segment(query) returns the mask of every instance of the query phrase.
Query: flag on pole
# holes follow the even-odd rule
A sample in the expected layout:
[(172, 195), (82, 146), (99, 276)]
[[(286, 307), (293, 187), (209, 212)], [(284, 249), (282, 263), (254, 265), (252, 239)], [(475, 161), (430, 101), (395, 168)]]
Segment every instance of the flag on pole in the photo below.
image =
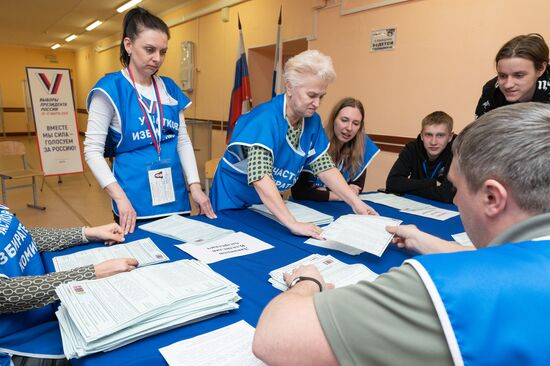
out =
[(228, 144), (236, 123), (239, 117), (251, 109), (251, 102), (250, 83), (246, 56), (240, 18), (238, 15), (239, 42), (237, 59), (236, 62), (234, 84), (231, 97), (226, 140)]
[(274, 68), (272, 88), (272, 98), (278, 94), (284, 93), (283, 78), (283, 47), (281, 34), (282, 22), (282, 7), (281, 5), (278, 21), (277, 41), (276, 45), (275, 56)]

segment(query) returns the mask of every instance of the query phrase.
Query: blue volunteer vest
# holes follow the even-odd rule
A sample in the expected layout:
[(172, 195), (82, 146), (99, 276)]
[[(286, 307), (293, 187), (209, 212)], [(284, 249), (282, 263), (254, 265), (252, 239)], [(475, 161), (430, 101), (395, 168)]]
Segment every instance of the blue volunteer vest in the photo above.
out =
[[(340, 172), (346, 181), (350, 183), (356, 180), (360, 177), (376, 155), (378, 154), (380, 150), (376, 144), (365, 134), (364, 137), (364, 144), (365, 148), (363, 160), (359, 169), (355, 175), (351, 177), (349, 169), (344, 170), (343, 163), (344, 162), (340, 162), (338, 168)], [(326, 187), (319, 177), (315, 176), (311, 171), (307, 171), (307, 175), (308, 181), (312, 183), (315, 187)]]
[(270, 101), (257, 106), (238, 120), (230, 142), (216, 172), (211, 191), (211, 200), (215, 210), (242, 208), (262, 202), (255, 189), (247, 183), (247, 160), (244, 155), (243, 147), (260, 146), (270, 151), (273, 158), (273, 169), (272, 173), (277, 189), (282, 192), (288, 189), (294, 185), (302, 169), (318, 158), (328, 149), (329, 144), (318, 113), (304, 119), (303, 128), (297, 149), (290, 144), (286, 137), (288, 126), (284, 113), (284, 101), (285, 95), (281, 94), (275, 97)]
[[(55, 318), (53, 305), (47, 305), (38, 309), (12, 314), (0, 314), (0, 365), (10, 360), (8, 354), (14, 354), (38, 357), (59, 358), (64, 357), (58, 324)], [(0, 205), (0, 276), (9, 278), (25, 276), (43, 275), (45, 271), (39, 252), (30, 234), (14, 215), (10, 213), (6, 207)], [(10, 301), (9, 289), (3, 295)]]
[(550, 351), (548, 337), (548, 324), (550, 324), (550, 241), (529, 241), (461, 253), (420, 256), (406, 261), (416, 269), (429, 292), (441, 322), (455, 365), (550, 365)]
[[(189, 98), (185, 96), (171, 79), (164, 77), (156, 78), (160, 90), (163, 84), (168, 94), (174, 99), (172, 103), (162, 100), (164, 123), (161, 142), (161, 160), (170, 160), (175, 197), (174, 202), (153, 206), (149, 185), (148, 170), (152, 163), (158, 162), (158, 155), (137, 99), (133, 86), (121, 72), (111, 73), (100, 79), (88, 95), (87, 102), (88, 109), (94, 92), (102, 92), (108, 96), (120, 120), (121, 126), (121, 134), (109, 128), (106, 144), (106, 155), (114, 155), (113, 173), (117, 181), (127, 196), (136, 211), (138, 219), (142, 219), (178, 213), (188, 213), (191, 209), (182, 167), (177, 151), (177, 140), (179, 125), (179, 112), (190, 104)], [(113, 210), (118, 216), (118, 208), (113, 200)], [(143, 97), (147, 104), (151, 107), (152, 101)]]

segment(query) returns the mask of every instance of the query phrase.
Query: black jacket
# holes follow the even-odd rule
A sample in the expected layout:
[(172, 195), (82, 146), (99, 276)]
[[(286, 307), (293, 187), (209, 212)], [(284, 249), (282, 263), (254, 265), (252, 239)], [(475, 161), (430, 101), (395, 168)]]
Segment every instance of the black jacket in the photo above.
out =
[[(486, 113), (492, 110), (512, 103), (508, 102), (498, 86), (497, 77), (495, 77), (487, 82), (483, 87), (481, 96), (478, 102), (475, 113), (477, 118)], [(537, 81), (537, 87), (531, 101), (535, 102), (550, 103), (550, 71), (548, 66), (546, 70)]]
[(429, 162), (427, 154), (419, 134), (416, 140), (407, 143), (389, 173), (386, 183), (386, 191), (389, 193), (403, 194), (408, 193), (443, 202), (452, 202), (456, 191), (455, 187), (447, 180), (447, 176), (452, 160), (452, 153), (451, 148), (455, 135), (437, 159)]

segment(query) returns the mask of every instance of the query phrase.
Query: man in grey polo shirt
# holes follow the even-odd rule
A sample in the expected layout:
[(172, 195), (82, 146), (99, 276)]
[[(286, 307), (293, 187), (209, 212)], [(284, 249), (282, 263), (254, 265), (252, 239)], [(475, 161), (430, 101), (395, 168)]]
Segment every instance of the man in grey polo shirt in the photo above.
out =
[[(550, 186), (550, 106), (536, 103), (522, 103), (497, 109), (481, 117), (465, 128), (457, 138), (453, 146), (454, 159), (448, 176), (458, 190), (455, 199), (466, 231), (479, 251), (419, 256), (382, 275), (372, 283), (364, 282), (338, 289), (330, 289), (314, 266), (301, 267), (284, 277), (291, 288), (271, 301), (259, 320), (253, 346), (254, 353), (268, 364), (299, 365), (380, 365), (515, 364), (550, 365), (546, 329), (550, 316), (545, 309), (550, 308)], [(399, 244), (423, 252), (444, 252), (450, 244), (409, 227), (397, 232)]]

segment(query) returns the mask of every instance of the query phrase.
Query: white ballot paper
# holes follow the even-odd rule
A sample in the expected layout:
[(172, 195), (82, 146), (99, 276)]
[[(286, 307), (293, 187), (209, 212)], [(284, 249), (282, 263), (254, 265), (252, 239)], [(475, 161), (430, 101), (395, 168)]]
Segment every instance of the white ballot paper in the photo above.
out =
[(283, 273), (290, 273), (296, 268), (302, 265), (315, 265), (324, 279), (326, 283), (332, 283), (337, 288), (357, 283), (363, 280), (372, 282), (379, 276), (363, 264), (357, 264), (349, 265), (329, 255), (313, 254), (298, 261), (272, 271), (269, 273), (270, 277), (268, 281), (276, 288), (285, 292), (288, 288), (284, 280)]
[(385, 226), (398, 226), (403, 221), (387, 217), (367, 215), (359, 215), (351, 214), (342, 216), (328, 226), (324, 227), (321, 236), (327, 239), (344, 245), (350, 247), (379, 256), (381, 256), (390, 242), (393, 236), (385, 230)]
[(223, 313), (238, 308), (238, 286), (215, 272), (206, 265), (194, 260), (180, 260), (180, 261), (139, 268), (135, 270), (96, 280), (75, 281), (58, 286), (55, 291), (62, 303), (56, 313), (59, 322), (64, 352), (67, 359), (76, 358), (98, 352), (111, 350), (156, 333)]
[(454, 240), (459, 244), (465, 246), (474, 246), (466, 232), (464, 232), (460, 233), (451, 235)]
[(337, 250), (345, 253), (351, 255), (358, 255), (364, 252), (363, 250), (356, 248), (331, 240), (319, 240), (312, 238), (310, 238), (303, 243), (308, 244), (315, 246), (333, 250)]
[(208, 333), (197, 336), (190, 339), (184, 340), (159, 349), (160, 352), (167, 362), (169, 366), (183, 366), (190, 365), (213, 366), (260, 366), (265, 364), (254, 356), (252, 352), (252, 344), (255, 328), (249, 325), (246, 321), (243, 320)]
[(397, 209), (401, 212), (443, 221), (459, 215), (458, 211), (455, 211), (439, 208), (435, 206), (414, 201), (414, 200), (402, 197), (392, 194), (378, 192), (358, 195), (362, 200), (366, 200), (391, 207)]
[(219, 238), (234, 232), (233, 230), (223, 229), (210, 224), (176, 215), (174, 215), (145, 224), (139, 226), (140, 229), (151, 232), (185, 242), (190, 243), (202, 243)]
[(399, 211), (402, 212), (415, 215), (429, 218), (441, 221), (444, 221), (448, 219), (459, 215), (459, 212), (440, 208), (433, 206), (430, 207), (432, 208), (408, 210), (410, 209), (402, 210)]
[(79, 267), (97, 264), (109, 259), (126, 258), (133, 258), (137, 260), (139, 267), (164, 262), (169, 259), (155, 244), (150, 238), (146, 238), (126, 243), (122, 243), (115, 245), (90, 249), (66, 255), (54, 257), (53, 262), (56, 272), (64, 271)]
[(204, 263), (209, 264), (226, 259), (250, 254), (273, 248), (273, 246), (252, 236), (241, 232), (237, 232), (212, 241), (201, 244), (180, 244), (175, 246)]
[[(333, 216), (328, 215), (303, 205), (290, 201), (285, 201), (286, 206), (297, 221), (302, 222), (307, 222), (312, 223), (316, 225), (322, 225), (330, 223), (334, 220)], [(249, 207), (249, 209), (260, 214), (267, 217), (280, 223), (278, 219), (269, 211), (265, 205), (261, 204), (256, 204)]]

